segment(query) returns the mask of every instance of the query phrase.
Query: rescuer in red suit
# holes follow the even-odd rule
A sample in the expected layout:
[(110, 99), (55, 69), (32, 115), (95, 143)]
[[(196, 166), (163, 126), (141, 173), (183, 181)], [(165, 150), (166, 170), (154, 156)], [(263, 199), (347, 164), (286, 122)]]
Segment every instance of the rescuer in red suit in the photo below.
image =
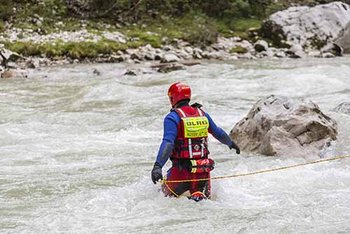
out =
[[(172, 167), (168, 170), (166, 180), (162, 186), (163, 192), (167, 195), (179, 196), (189, 191), (188, 197), (197, 201), (210, 197), (210, 172), (214, 167), (214, 161), (209, 157), (208, 142), (208, 134), (211, 134), (222, 143), (226, 145), (231, 149), (235, 149), (237, 154), (240, 154), (240, 149), (226, 133), (226, 132), (216, 125), (209, 115), (201, 109), (201, 105), (197, 103), (190, 105), (191, 94), (191, 90), (189, 86), (183, 83), (178, 82), (171, 85), (168, 91), (169, 98), (172, 108), (170, 112), (164, 119), (164, 131), (163, 138), (151, 175), (153, 183), (163, 179), (162, 172), (162, 168), (169, 158), (172, 162)], [(175, 180), (194, 180), (189, 182), (171, 183)]]

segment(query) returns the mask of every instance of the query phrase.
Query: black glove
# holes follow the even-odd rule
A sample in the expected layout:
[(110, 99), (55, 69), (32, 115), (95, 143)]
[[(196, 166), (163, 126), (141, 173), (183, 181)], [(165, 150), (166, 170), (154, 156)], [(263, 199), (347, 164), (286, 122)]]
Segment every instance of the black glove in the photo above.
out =
[(158, 162), (157, 161), (154, 165), (154, 166), (151, 172), (151, 177), (154, 184), (156, 184), (156, 182), (163, 179), (162, 174), (162, 168)]
[(232, 141), (231, 145), (228, 147), (231, 149), (235, 149), (236, 150), (236, 154), (240, 154), (240, 150), (238, 146)]

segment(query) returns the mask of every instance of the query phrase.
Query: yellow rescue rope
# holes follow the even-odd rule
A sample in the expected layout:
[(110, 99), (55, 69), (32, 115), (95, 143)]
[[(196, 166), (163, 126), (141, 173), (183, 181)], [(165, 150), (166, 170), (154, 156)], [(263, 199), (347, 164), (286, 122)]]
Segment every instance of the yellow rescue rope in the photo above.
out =
[[(211, 180), (216, 180), (232, 178), (241, 177), (266, 173), (283, 170), (291, 168), (294, 168), (308, 165), (337, 160), (348, 158), (350, 158), (350, 155), (347, 155), (343, 156), (339, 156), (331, 158), (318, 160), (304, 163), (287, 166), (276, 168), (268, 169), (252, 172), (237, 174), (233, 175), (223, 176), (212, 177)], [(210, 180), (210, 178), (200, 178), (202, 179), (197, 179), (177, 180), (168, 180), (164, 179), (160, 182), (165, 185), (169, 190), (171, 192), (177, 197), (180, 197), (175, 192), (171, 190), (167, 184), (170, 183), (183, 183), (187, 182), (204, 181)]]

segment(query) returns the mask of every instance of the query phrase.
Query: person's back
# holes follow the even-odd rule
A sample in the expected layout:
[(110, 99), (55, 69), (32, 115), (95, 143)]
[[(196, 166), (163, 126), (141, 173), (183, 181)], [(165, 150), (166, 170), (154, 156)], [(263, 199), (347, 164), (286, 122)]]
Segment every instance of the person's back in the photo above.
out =
[(175, 83), (169, 87), (168, 95), (173, 108), (169, 114), (164, 118), (164, 131), (163, 140), (158, 153), (157, 158), (151, 173), (152, 181), (155, 183), (163, 178), (161, 169), (169, 158), (172, 162), (172, 167), (168, 170), (166, 179), (163, 184), (163, 191), (166, 195), (175, 196), (179, 196), (189, 191), (188, 197), (198, 201), (204, 198), (210, 198), (210, 172), (214, 167), (214, 161), (209, 158), (208, 139), (208, 133), (210, 133), (222, 143), (228, 145), (230, 149), (234, 148), (239, 155), (240, 151), (239, 148), (221, 128), (217, 127), (211, 117), (201, 109), (201, 105), (196, 103), (190, 106), (191, 91), (190, 87), (182, 83)]

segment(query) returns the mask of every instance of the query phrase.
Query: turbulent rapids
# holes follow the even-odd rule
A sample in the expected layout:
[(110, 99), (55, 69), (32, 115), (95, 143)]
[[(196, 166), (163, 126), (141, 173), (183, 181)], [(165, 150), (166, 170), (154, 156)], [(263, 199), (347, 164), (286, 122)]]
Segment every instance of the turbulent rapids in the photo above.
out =
[[(345, 158), (338, 160), (251, 176), (212, 181), (212, 199), (197, 203), (184, 199), (166, 198), (151, 181), (150, 174), (162, 135), (163, 119), (170, 109), (166, 93), (170, 84), (179, 80), (188, 83), (192, 89), (194, 102), (199, 102), (221, 128), (229, 132), (236, 123), (245, 116), (256, 101), (271, 94), (308, 99), (319, 105), (320, 109), (337, 121), (339, 133), (337, 139), (325, 153), (325, 158), (350, 154), (350, 115), (336, 111), (337, 105), (350, 101), (350, 66), (349, 57), (332, 59), (243, 61), (206, 63), (171, 73), (144, 74), (137, 76), (124, 76), (125, 71), (132, 65), (112, 64), (80, 65), (33, 70), (28, 75), (28, 79), (0, 80), (0, 231), (9, 233), (102, 232), (126, 233), (159, 232), (192, 232), (249, 233), (264, 230), (268, 232), (305, 232), (318, 233), (350, 231), (350, 160)], [(298, 158), (298, 151), (293, 156), (271, 157), (242, 153), (237, 155), (211, 137), (209, 145), (211, 156), (217, 164), (211, 176), (225, 176), (305, 163), (321, 159), (316, 154)], [(142, 69), (144, 65), (133, 65), (133, 69)], [(94, 69), (100, 70), (100, 75), (93, 74)], [(163, 171), (170, 167), (168, 162)]]

